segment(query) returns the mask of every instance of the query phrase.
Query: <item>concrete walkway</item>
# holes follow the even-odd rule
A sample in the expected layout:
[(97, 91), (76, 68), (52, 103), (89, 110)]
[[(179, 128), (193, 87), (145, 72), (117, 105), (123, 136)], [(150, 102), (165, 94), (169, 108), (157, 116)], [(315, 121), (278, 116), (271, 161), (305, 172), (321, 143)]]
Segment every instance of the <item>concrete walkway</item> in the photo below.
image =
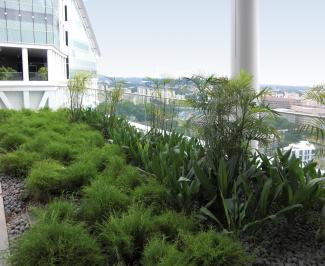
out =
[(5, 213), (4, 208), (3, 198), (2, 194), (1, 183), (0, 184), (0, 266), (6, 265), (5, 264), (5, 258), (7, 253), (8, 255), (9, 246), (8, 235), (7, 230)]

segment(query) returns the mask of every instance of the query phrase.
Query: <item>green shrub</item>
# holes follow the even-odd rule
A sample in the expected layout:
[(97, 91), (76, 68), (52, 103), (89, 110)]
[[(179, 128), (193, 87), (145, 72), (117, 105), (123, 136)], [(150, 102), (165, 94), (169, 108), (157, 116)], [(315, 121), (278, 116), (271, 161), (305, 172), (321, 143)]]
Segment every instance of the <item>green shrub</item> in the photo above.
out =
[(22, 146), (22, 149), (28, 151), (41, 153), (46, 150), (48, 145), (51, 143), (56, 142), (63, 143), (63, 136), (54, 132), (45, 131), (41, 131), (43, 132), (38, 133), (33, 139), (26, 143)]
[(16, 150), (23, 144), (27, 141), (27, 138), (23, 135), (18, 133), (12, 132), (14, 133), (9, 133), (4, 136), (1, 140), (0, 143), (0, 147), (8, 151), (14, 151)]
[(139, 170), (132, 166), (128, 165), (127, 165), (122, 168), (124, 169), (120, 169), (120, 172), (113, 182), (117, 186), (126, 192), (130, 192), (131, 191), (140, 185), (142, 182), (143, 177), (140, 175)]
[(133, 193), (133, 199), (135, 202), (143, 204), (145, 206), (150, 206), (154, 209), (158, 211), (160, 211), (164, 209), (168, 206), (169, 206), (169, 196), (168, 191), (165, 185), (163, 185), (155, 179), (151, 178), (147, 181), (147, 182), (142, 184), (134, 189)]
[(34, 165), (29, 174), (26, 182), (27, 188), (29, 192), (35, 199), (42, 200), (47, 200), (53, 195), (57, 195), (64, 191), (64, 177), (63, 173), (64, 169), (64, 166), (57, 162), (52, 160), (45, 160), (38, 162)]
[(42, 266), (57, 265), (63, 265), (68, 266), (72, 265), (77, 266), (94, 265), (104, 265), (104, 259), (96, 242), (81, 225), (73, 225), (66, 222), (60, 223), (53, 222), (55, 223), (40, 223), (31, 228), (28, 232), (17, 241), (12, 249), (12, 255), (10, 259), (13, 266), (17, 265), (32, 266), (38, 265)]
[(79, 189), (83, 186), (89, 184), (92, 179), (94, 179), (97, 174), (97, 171), (96, 167), (92, 161), (85, 162), (77, 161), (71, 165), (66, 168), (64, 172), (64, 177), (65, 187), (67, 191), (75, 191)]
[(144, 249), (142, 260), (142, 265), (147, 266), (176, 266), (174, 265), (181, 266), (194, 266), (194, 264), (189, 262), (189, 261), (185, 254), (178, 250), (175, 244), (167, 243), (165, 239), (153, 238), (147, 244)]
[(126, 210), (130, 202), (129, 197), (125, 194), (117, 187), (107, 182), (107, 180), (100, 177), (92, 182), (89, 187), (85, 187), (83, 191), (84, 195), (81, 206), (81, 213), (83, 217), (86, 221), (90, 223), (94, 223), (97, 221), (102, 221), (110, 215), (114, 213), (119, 212)]
[(149, 238), (152, 232), (151, 213), (149, 209), (143, 209), (135, 206), (125, 213), (120, 216), (111, 216), (106, 223), (101, 226), (101, 230), (100, 237), (107, 253), (109, 261), (113, 264), (119, 262), (128, 265), (134, 265), (140, 260), (143, 249)]
[(58, 142), (52, 142), (45, 146), (42, 152), (45, 158), (52, 159), (59, 161), (64, 164), (67, 165), (74, 159), (76, 155), (74, 150), (68, 145), (64, 143)]
[(45, 207), (43, 208), (38, 208), (33, 210), (33, 212), (37, 217), (40, 223), (41, 222), (47, 223), (56, 222), (73, 221), (76, 217), (76, 206), (71, 201), (63, 200), (65, 199), (60, 199), (52, 202)]
[(211, 266), (211, 265), (218, 266), (235, 266), (246, 265), (252, 262), (252, 258), (246, 253), (242, 245), (237, 241), (229, 237), (216, 232), (212, 230), (206, 232), (202, 232), (196, 235), (188, 234), (183, 235), (184, 248), (186, 256), (194, 265)]
[(103, 147), (91, 150), (90, 152), (88, 151), (82, 154), (79, 159), (84, 162), (91, 161), (94, 163), (99, 173), (105, 171), (113, 176), (115, 176), (124, 168), (125, 164), (125, 159), (120, 147), (119, 147), (115, 145), (107, 145)]
[(73, 127), (70, 129), (69, 134), (66, 139), (67, 140), (67, 144), (77, 146), (82, 144), (85, 147), (101, 147), (105, 144), (104, 139), (100, 133), (100, 132), (93, 130), (90, 129), (88, 125), (83, 124), (79, 124), (73, 123)]
[(189, 232), (193, 231), (197, 228), (198, 224), (194, 218), (193, 216), (187, 216), (181, 213), (179, 213), (172, 211), (168, 211), (164, 212), (160, 215), (153, 217), (152, 221), (153, 225), (153, 229), (152, 229), (156, 234), (160, 234), (162, 235), (167, 239), (175, 239), (177, 238), (179, 233), (185, 232)]
[(15, 152), (4, 154), (6, 155), (0, 156), (0, 172), (4, 173), (6, 175), (14, 177), (26, 177), (29, 171), (32, 167), (34, 163), (41, 159), (40, 158), (38, 154), (36, 153), (20, 151), (15, 151)]

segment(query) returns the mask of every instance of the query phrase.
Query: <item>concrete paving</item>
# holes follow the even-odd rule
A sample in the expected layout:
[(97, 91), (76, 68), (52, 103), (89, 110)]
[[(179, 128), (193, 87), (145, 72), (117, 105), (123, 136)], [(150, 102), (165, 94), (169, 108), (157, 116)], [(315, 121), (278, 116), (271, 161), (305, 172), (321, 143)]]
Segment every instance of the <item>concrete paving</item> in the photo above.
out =
[(5, 265), (5, 255), (8, 253), (9, 247), (8, 235), (7, 230), (5, 213), (4, 208), (3, 198), (2, 194), (1, 183), (0, 184), (0, 266)]

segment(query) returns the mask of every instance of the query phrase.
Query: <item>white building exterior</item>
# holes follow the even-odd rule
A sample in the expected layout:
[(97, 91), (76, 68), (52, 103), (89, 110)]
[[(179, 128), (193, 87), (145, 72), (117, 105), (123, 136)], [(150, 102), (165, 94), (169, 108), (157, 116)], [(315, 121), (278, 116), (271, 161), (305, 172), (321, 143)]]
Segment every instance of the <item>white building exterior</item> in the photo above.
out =
[[(80, 71), (87, 71), (97, 75), (97, 59), (101, 55), (82, 0), (0, 0), (0, 108), (16, 109), (29, 108), (34, 110), (45, 107), (55, 109), (65, 106), (68, 102), (67, 82), (69, 77)], [(86, 105), (93, 105), (96, 100), (96, 86), (91, 94), (86, 96)], [(92, 83), (96, 85), (96, 78)]]
[(292, 155), (293, 153), (296, 157), (301, 159), (303, 163), (307, 163), (311, 161), (315, 158), (315, 153), (316, 149), (315, 145), (311, 143), (308, 141), (300, 141), (299, 143), (291, 144), (288, 146), (284, 148), (284, 151), (292, 150)]

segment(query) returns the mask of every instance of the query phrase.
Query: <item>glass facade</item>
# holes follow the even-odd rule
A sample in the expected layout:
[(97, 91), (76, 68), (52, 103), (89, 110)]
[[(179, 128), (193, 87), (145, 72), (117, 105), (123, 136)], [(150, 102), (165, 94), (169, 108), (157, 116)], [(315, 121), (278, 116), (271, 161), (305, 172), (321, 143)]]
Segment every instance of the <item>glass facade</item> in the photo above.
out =
[[(69, 41), (69, 68), (70, 76), (79, 71), (85, 71), (90, 72), (96, 74), (97, 72), (97, 59), (95, 54), (91, 46), (89, 39), (87, 35), (80, 16), (78, 12), (75, 8), (69, 8), (68, 11), (67, 17), (70, 24), (68, 35)], [(75, 7), (72, 0), (69, 6)]]
[(0, 42), (35, 44), (51, 44), (59, 47), (59, 31), (58, 8), (58, 0), (0, 0)]

